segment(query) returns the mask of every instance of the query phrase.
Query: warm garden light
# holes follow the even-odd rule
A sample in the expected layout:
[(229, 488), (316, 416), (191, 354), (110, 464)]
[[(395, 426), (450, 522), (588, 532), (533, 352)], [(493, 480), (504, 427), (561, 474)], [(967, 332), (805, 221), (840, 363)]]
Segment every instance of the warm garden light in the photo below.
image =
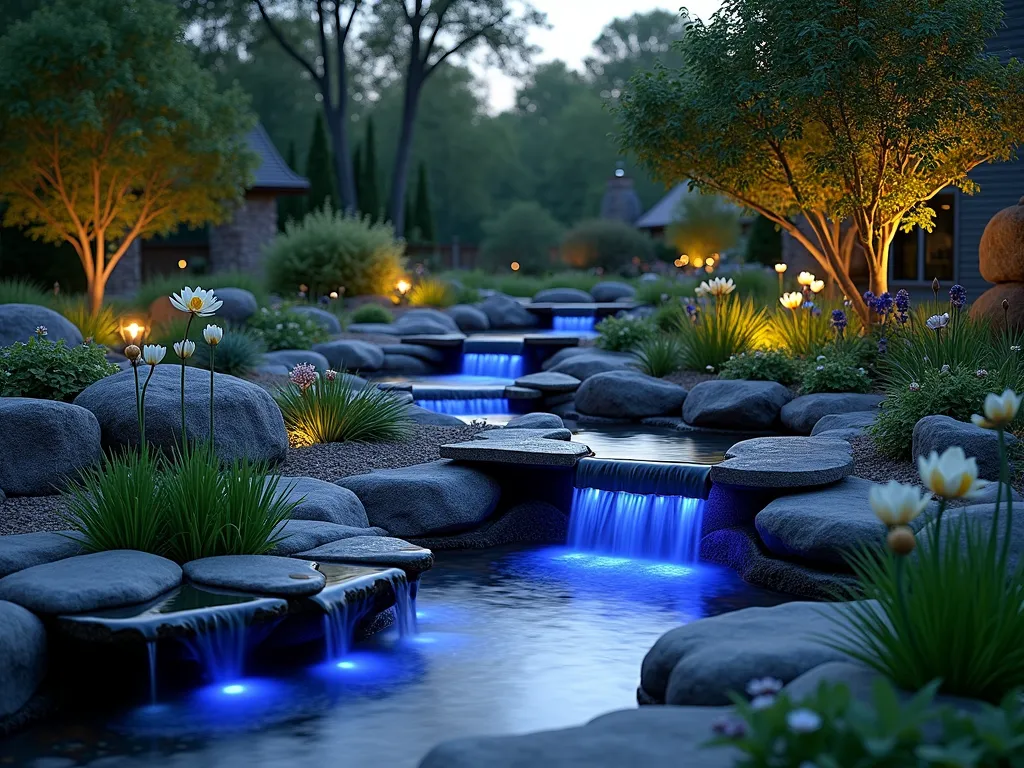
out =
[(337, 291), (332, 291), (329, 295), (330, 299), (334, 300), (338, 299), (339, 295)]
[(511, 262), (510, 267), (512, 271), (519, 271), (520, 269), (520, 264), (518, 261), (515, 261)]
[(146, 329), (142, 323), (133, 320), (126, 322), (122, 322), (119, 328), (119, 332), (123, 341), (127, 345), (139, 345)]
[(698, 269), (703, 267), (704, 263), (704, 259), (701, 257), (695, 257), (693, 260), (693, 266)]
[(180, 259), (177, 263), (178, 268), (184, 270), (187, 266), (187, 261), (184, 259)]
[(407, 294), (410, 290), (412, 286), (410, 282), (404, 279), (398, 281), (396, 285), (396, 289), (402, 297)]

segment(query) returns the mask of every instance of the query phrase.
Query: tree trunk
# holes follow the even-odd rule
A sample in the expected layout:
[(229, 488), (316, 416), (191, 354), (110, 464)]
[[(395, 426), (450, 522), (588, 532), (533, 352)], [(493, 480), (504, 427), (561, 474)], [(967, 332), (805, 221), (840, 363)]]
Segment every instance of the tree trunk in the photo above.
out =
[(404, 236), (406, 223), (405, 218), (405, 203), (411, 159), (412, 143), (419, 97), (423, 82), (421, 73), (414, 63), (409, 66), (404, 100), (401, 126), (395, 156), (390, 195), (390, 216), (397, 236)]
[(349, 144), (347, 120), (347, 109), (339, 105), (332, 107), (325, 103), (324, 110), (331, 139), (331, 145), (333, 152), (333, 161), (339, 198), (339, 208), (347, 212), (355, 212), (358, 207), (358, 201), (355, 180), (349, 148)]
[(87, 288), (90, 312), (92, 316), (97, 316), (102, 308), (105, 291), (105, 280), (99, 270), (96, 270), (93, 275), (88, 281)]

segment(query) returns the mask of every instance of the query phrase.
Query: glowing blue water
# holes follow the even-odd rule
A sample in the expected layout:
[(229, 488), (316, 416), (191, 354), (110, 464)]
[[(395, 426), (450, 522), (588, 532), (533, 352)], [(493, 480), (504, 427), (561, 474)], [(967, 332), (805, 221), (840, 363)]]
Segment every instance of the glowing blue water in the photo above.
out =
[(594, 330), (595, 320), (595, 316), (568, 316), (555, 314), (553, 317), (553, 328), (555, 331), (572, 332), (589, 332)]
[(486, 376), (507, 379), (515, 379), (524, 375), (524, 357), (519, 354), (493, 353), (463, 353), (462, 371), (463, 375)]
[(504, 414), (509, 413), (509, 400), (500, 398), (468, 398), (464, 399), (416, 400), (415, 404), (425, 409), (439, 413), (454, 415), (479, 415)]
[(186, 638), (184, 642), (193, 659), (200, 664), (207, 679), (216, 682), (237, 679), (243, 672), (250, 641), (255, 643), (262, 638), (262, 633), (251, 634), (244, 617), (231, 613), (225, 612), (213, 614), (205, 619), (205, 625), (194, 637)]
[(692, 563), (698, 561), (700, 535), (704, 504), (704, 500), (676, 496), (639, 494), (622, 491), (608, 491), (591, 488), (579, 488), (574, 491), (568, 542), (576, 550), (616, 556), (679, 563)]

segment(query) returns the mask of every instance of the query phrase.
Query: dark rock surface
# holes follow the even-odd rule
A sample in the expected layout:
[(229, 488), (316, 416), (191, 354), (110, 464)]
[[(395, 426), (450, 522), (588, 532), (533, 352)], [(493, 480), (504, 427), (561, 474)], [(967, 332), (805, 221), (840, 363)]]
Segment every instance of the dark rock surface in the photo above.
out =
[(183, 567), (184, 576), (190, 581), (204, 586), (266, 596), (290, 598), (309, 596), (320, 592), (327, 583), (324, 575), (312, 568), (308, 562), (285, 557), (262, 555), (237, 555), (204, 558), (186, 563)]

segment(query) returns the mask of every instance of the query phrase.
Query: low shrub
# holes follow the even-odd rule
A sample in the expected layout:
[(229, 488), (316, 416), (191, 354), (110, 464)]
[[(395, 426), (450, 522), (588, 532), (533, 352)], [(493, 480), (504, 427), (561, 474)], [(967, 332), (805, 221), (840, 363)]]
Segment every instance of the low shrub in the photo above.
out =
[(377, 304), (366, 304), (359, 307), (352, 312), (349, 318), (349, 323), (370, 323), (387, 324), (393, 322), (393, 314), (386, 308)]
[(317, 375), (312, 366), (300, 365), (292, 372), (292, 384), (279, 389), (275, 397), (282, 412), (291, 443), (297, 447), (321, 443), (352, 441), (376, 441), (401, 439), (407, 436), (411, 427), (407, 405), (399, 400), (391, 393), (373, 386), (358, 389), (353, 386), (352, 377), (329, 372), (323, 377)]
[(654, 253), (653, 243), (650, 237), (624, 222), (606, 219), (595, 219), (579, 223), (568, 232), (561, 241), (561, 258), (565, 264), (578, 269), (601, 269), (607, 272), (627, 273), (636, 271), (637, 265), (650, 262)]
[(720, 377), (726, 379), (738, 379), (772, 381), (788, 386), (799, 381), (803, 373), (803, 364), (784, 351), (778, 350), (756, 350), (752, 352), (742, 352), (729, 358), (719, 369)]
[(216, 346), (215, 353), (212, 347), (204, 342), (198, 343), (190, 363), (209, 370), (212, 354), (214, 371), (238, 377), (244, 377), (250, 374), (261, 364), (266, 348), (260, 336), (239, 328), (228, 330)]
[(847, 392), (868, 393), (872, 387), (872, 381), (866, 369), (853, 364), (848, 356), (842, 355), (831, 356), (819, 355), (803, 364), (804, 371), (801, 381), (801, 393), (806, 394), (833, 392)]
[(637, 349), (642, 342), (653, 337), (656, 332), (655, 326), (649, 320), (627, 316), (621, 318), (609, 316), (596, 325), (595, 329), (599, 334), (596, 343), (598, 347), (611, 351), (628, 352)]
[(671, 303), (673, 299), (692, 297), (699, 281), (692, 279), (682, 280), (674, 279), (663, 279), (638, 281), (636, 290), (635, 299), (638, 303), (653, 305), (659, 307), (667, 303)]
[(457, 302), (457, 296), (455, 288), (449, 283), (435, 278), (422, 278), (414, 284), (408, 295), (408, 303), (413, 306), (443, 308), (451, 306)]
[(249, 319), (247, 329), (251, 336), (259, 341), (270, 351), (289, 349), (310, 349), (314, 344), (323, 342), (330, 338), (330, 334), (322, 325), (306, 315), (286, 309), (272, 309), (264, 307)]
[(372, 222), (367, 218), (335, 212), (325, 205), (323, 209), (311, 211), (300, 221), (286, 224), (285, 230), (272, 241), (266, 251), (266, 267), (269, 285), (284, 296), (294, 295), (305, 284), (309, 297), (316, 298), (344, 287), (346, 296), (390, 293), (403, 273), (405, 244), (396, 237), (390, 224)]
[(63, 340), (53, 343), (40, 335), (0, 349), (0, 396), (39, 398), (69, 402), (88, 386), (105, 377), (120, 371), (119, 367), (105, 360), (105, 348), (91, 343), (70, 347)]
[(675, 326), (684, 348), (684, 367), (690, 370), (715, 372), (734, 355), (762, 346), (767, 334), (768, 318), (765, 309), (756, 306), (752, 299), (743, 299), (733, 296), (724, 296), (719, 299), (703, 302), (699, 306), (693, 305), (677, 310)]
[(659, 378), (663, 377), (682, 368), (684, 351), (681, 343), (677, 337), (665, 334), (657, 334), (640, 342), (635, 352), (638, 359), (637, 367), (647, 375)]
[(540, 274), (549, 270), (552, 264), (552, 254), (561, 239), (563, 228), (546, 209), (535, 202), (518, 202), (511, 205), (495, 218), (483, 223), (483, 238), (479, 255), (480, 266), (495, 272), (507, 272), (513, 262), (518, 262), (522, 274)]

